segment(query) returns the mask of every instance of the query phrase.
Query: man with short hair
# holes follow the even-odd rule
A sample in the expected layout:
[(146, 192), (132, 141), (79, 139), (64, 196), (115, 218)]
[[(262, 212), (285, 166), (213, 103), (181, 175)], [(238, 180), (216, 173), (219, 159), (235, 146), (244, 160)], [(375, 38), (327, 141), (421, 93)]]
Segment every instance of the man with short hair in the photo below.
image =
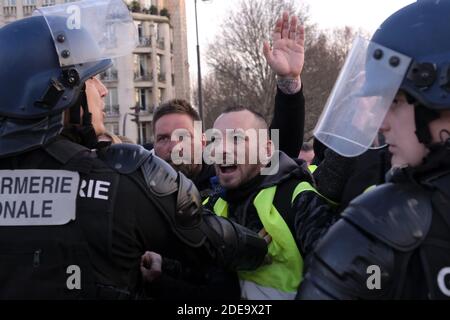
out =
[(250, 272), (240, 272), (241, 297), (247, 299), (294, 299), (302, 277), (304, 261), (320, 237), (337, 218), (325, 199), (320, 196), (314, 188), (312, 178), (305, 164), (301, 165), (282, 152), (274, 150), (273, 142), (268, 138), (268, 125), (259, 113), (244, 107), (234, 107), (226, 110), (217, 118), (214, 124), (216, 138), (211, 156), (216, 163), (215, 168), (220, 184), (226, 190), (222, 194), (213, 196), (208, 201), (208, 206), (219, 216), (227, 217), (256, 232), (270, 235), (269, 253), (271, 257), (271, 263)]
[[(195, 121), (199, 121), (201, 125), (201, 120), (197, 112), (188, 101), (180, 99), (174, 99), (161, 104), (155, 111), (153, 116), (154, 144), (154, 150), (155, 154), (167, 162), (178, 171), (182, 172), (193, 181), (201, 193), (209, 189), (210, 183), (209, 179), (214, 175), (214, 171), (212, 167), (204, 164), (202, 158), (196, 160), (194, 155), (195, 147), (199, 150), (203, 150), (205, 142), (201, 131), (196, 132)], [(172, 152), (175, 146), (181, 142), (172, 139), (172, 134), (177, 130), (184, 130), (190, 137), (190, 146), (185, 150), (190, 149), (190, 159), (189, 163), (174, 164), (172, 157)]]

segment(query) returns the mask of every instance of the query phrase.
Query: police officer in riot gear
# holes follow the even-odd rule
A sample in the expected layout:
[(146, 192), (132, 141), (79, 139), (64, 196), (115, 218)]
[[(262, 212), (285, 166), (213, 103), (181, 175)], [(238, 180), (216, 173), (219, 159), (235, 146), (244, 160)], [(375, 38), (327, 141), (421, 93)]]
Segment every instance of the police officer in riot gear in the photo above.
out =
[(353, 200), (342, 214), (342, 219), (333, 225), (318, 245), (298, 295), (299, 299), (448, 299), (450, 295), (450, 216), (448, 210), (450, 202), (450, 45), (450, 1), (419, 0), (390, 16), (380, 27), (369, 42), (358, 40), (351, 52), (323, 116), (314, 134), (325, 144), (341, 154), (351, 156), (364, 152), (379, 130), (383, 133), (392, 155), (392, 169), (388, 175), (386, 183)]
[(0, 59), (3, 63), (0, 72), (0, 217), (0, 298), (74, 299), (83, 298), (132, 298), (139, 294), (141, 285), (140, 265), (141, 255), (147, 250), (154, 250), (201, 270), (202, 263), (214, 263), (230, 270), (258, 268), (267, 251), (266, 241), (241, 226), (203, 211), (198, 193), (191, 181), (139, 146), (118, 144), (100, 152), (91, 151), (96, 144), (96, 135), (102, 132), (102, 99), (107, 90), (94, 76), (112, 66), (111, 58), (131, 52), (135, 43), (135, 29), (129, 11), (121, 0), (99, 1), (88, 0), (44, 9), (38, 15), (11, 23), (0, 29)]

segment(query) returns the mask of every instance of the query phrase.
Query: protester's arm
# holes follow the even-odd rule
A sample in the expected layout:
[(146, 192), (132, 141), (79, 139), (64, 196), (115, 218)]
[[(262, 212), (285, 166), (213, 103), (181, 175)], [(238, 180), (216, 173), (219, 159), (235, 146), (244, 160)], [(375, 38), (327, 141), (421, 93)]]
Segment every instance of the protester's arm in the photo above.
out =
[(291, 157), (297, 157), (303, 142), (304, 124), (305, 113), (304, 106), (305, 102), (302, 90), (301, 73), (304, 63), (304, 30), (303, 26), (298, 25), (298, 19), (294, 15), (289, 22), (289, 16), (287, 12), (284, 12), (282, 17), (276, 23), (272, 38), (272, 49), (267, 41), (264, 44), (263, 52), (268, 64), (277, 76), (277, 94), (275, 98), (275, 106), (273, 119), (270, 129), (279, 129), (279, 149), (285, 152)]
[(293, 208), (295, 217), (294, 222), (295, 234), (299, 249), (305, 261), (305, 265), (308, 265), (307, 260), (309, 256), (315, 248), (318, 242), (328, 230), (340, 217), (339, 213), (337, 212), (336, 207), (323, 197), (314, 191), (303, 191), (295, 199), (293, 203)]
[(275, 102), (274, 114), (270, 128), (273, 129), (279, 130), (279, 150), (283, 151), (289, 156), (293, 158), (297, 158), (303, 143), (305, 112), (305, 101), (302, 88), (299, 92), (292, 94), (284, 94), (278, 86)]
[(330, 149), (326, 149), (324, 153), (324, 157), (322, 161), (314, 172), (313, 175), (316, 185), (317, 190), (325, 197), (339, 203), (341, 203), (343, 195), (350, 177), (355, 173), (357, 157), (343, 157)]
[(302, 274), (305, 274), (309, 268), (314, 251), (321, 238), (326, 234), (328, 229), (340, 218), (330, 203), (316, 192), (311, 184), (305, 181), (297, 185), (293, 194), (293, 199), (291, 207), (288, 211), (288, 215), (285, 219), (290, 227), (303, 261), (303, 267)]

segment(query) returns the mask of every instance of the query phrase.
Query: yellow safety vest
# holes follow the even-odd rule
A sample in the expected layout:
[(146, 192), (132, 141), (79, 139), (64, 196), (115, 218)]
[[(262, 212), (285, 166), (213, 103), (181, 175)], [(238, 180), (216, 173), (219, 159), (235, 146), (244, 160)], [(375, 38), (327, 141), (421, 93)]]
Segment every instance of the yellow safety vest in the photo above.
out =
[[(303, 260), (297, 246), (294, 238), (288, 226), (278, 211), (273, 204), (276, 191), (276, 185), (262, 190), (258, 193), (253, 202), (259, 217), (267, 233), (271, 236), (272, 240), (268, 247), (268, 251), (272, 259), (271, 264), (264, 265), (253, 271), (245, 271), (239, 272), (239, 277), (241, 281), (241, 297), (248, 299), (294, 299), (300, 283), (302, 279), (303, 265)], [(228, 217), (228, 203), (224, 200), (220, 198), (215, 203), (213, 209), (216, 214), (223, 217)], [(301, 182), (296, 189), (296, 196), (301, 192), (300, 188), (317, 192), (308, 182)]]

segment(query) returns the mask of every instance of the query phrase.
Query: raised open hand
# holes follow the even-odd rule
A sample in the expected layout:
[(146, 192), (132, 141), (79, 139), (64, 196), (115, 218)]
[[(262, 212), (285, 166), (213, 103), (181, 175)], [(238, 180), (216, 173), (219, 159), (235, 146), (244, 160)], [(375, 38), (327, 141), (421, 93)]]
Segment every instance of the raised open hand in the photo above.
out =
[(304, 63), (304, 42), (305, 36), (304, 27), (298, 24), (298, 19), (296, 16), (292, 16), (289, 23), (289, 16), (288, 12), (284, 12), (281, 18), (277, 20), (272, 37), (272, 49), (268, 41), (264, 42), (263, 52), (267, 61), (270, 66), (278, 76), (288, 78), (295, 78), (299, 77), (302, 71)]

